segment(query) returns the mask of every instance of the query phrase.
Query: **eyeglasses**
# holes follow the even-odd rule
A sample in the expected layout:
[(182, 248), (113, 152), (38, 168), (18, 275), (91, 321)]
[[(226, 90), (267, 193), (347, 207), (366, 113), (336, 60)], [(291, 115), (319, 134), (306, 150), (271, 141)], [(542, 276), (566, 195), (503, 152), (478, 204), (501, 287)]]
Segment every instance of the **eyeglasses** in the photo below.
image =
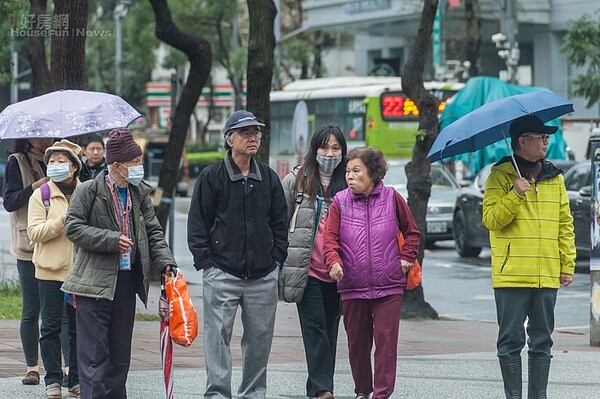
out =
[(549, 138), (550, 136), (546, 134), (528, 134), (523, 136), (528, 137), (541, 139), (543, 143), (547, 143), (549, 140)]
[(262, 133), (261, 131), (256, 129), (254, 130), (248, 130), (244, 129), (237, 132), (242, 138), (247, 139), (248, 139), (254, 136), (255, 137), (259, 139), (262, 137)]

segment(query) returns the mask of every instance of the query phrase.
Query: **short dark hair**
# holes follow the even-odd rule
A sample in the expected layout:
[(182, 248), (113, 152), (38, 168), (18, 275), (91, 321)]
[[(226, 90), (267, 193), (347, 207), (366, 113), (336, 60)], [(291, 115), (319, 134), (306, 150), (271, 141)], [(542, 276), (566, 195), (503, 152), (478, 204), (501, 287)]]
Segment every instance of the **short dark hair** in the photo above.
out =
[(102, 144), (103, 149), (105, 149), (105, 145), (104, 141), (100, 135), (96, 134), (90, 134), (86, 136), (85, 136), (82, 141), (83, 141), (82, 146), (83, 148), (87, 148), (88, 145), (94, 142), (98, 142)]
[(369, 176), (374, 181), (375, 185), (385, 177), (388, 167), (386, 160), (382, 151), (374, 147), (358, 147), (351, 150), (346, 157), (348, 163), (349, 162), (354, 159), (360, 159), (366, 167)]

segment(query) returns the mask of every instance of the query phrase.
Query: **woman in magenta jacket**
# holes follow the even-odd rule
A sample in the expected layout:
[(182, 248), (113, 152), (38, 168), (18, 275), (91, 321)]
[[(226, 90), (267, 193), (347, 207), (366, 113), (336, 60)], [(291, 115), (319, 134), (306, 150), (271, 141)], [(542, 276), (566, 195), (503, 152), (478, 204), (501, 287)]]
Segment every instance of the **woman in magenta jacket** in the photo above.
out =
[[(417, 257), (420, 238), (420, 233), (405, 201), (393, 188), (384, 186), (382, 180), (387, 170), (387, 164), (380, 150), (373, 148), (356, 148), (347, 154), (346, 180), (349, 188), (338, 193), (331, 206), (324, 237), (324, 257), (332, 278), (337, 281), (337, 285), (342, 301), (345, 328), (348, 336), (349, 358), (355, 386), (356, 399), (367, 399), (372, 392), (372, 399), (390, 398), (395, 388), (398, 337), (401, 307), (407, 272)], [(402, 253), (398, 250), (397, 237), (401, 230), (406, 240)], [(373, 373), (371, 359), (373, 342), (376, 348), (374, 355), (375, 368)], [(389, 223), (395, 219), (398, 223)]]

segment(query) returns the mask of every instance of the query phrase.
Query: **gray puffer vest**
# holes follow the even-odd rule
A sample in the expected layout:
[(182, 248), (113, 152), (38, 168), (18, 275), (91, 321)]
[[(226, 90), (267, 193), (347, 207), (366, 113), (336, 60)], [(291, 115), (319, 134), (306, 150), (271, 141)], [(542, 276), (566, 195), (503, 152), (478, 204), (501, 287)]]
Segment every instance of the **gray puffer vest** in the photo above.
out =
[(296, 168), (283, 179), (282, 184), (288, 209), (288, 238), (289, 244), (287, 257), (279, 277), (279, 299), (289, 303), (297, 303), (301, 301), (307, 284), (308, 275), (315, 236), (315, 221), (317, 209), (316, 202), (308, 200), (308, 195), (295, 192), (296, 176), (300, 168)]

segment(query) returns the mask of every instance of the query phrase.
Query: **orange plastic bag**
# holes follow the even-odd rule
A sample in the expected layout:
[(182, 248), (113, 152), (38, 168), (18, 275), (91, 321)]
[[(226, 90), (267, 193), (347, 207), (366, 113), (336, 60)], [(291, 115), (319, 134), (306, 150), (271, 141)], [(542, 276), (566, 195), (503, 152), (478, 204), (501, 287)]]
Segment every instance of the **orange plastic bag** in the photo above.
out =
[(176, 276), (166, 276), (165, 281), (165, 286), (166, 296), (169, 302), (169, 320), (170, 336), (174, 342), (185, 347), (190, 346), (198, 334), (198, 316), (192, 303), (188, 288), (181, 270), (178, 270)]
[[(422, 279), (422, 270), (419, 261), (415, 260), (414, 264), (408, 271), (407, 278), (407, 282), (406, 289), (411, 290), (421, 285)], [(400, 252), (402, 252), (404, 245), (405, 240), (404, 239), (402, 232), (399, 232), (397, 237), (398, 245)]]

